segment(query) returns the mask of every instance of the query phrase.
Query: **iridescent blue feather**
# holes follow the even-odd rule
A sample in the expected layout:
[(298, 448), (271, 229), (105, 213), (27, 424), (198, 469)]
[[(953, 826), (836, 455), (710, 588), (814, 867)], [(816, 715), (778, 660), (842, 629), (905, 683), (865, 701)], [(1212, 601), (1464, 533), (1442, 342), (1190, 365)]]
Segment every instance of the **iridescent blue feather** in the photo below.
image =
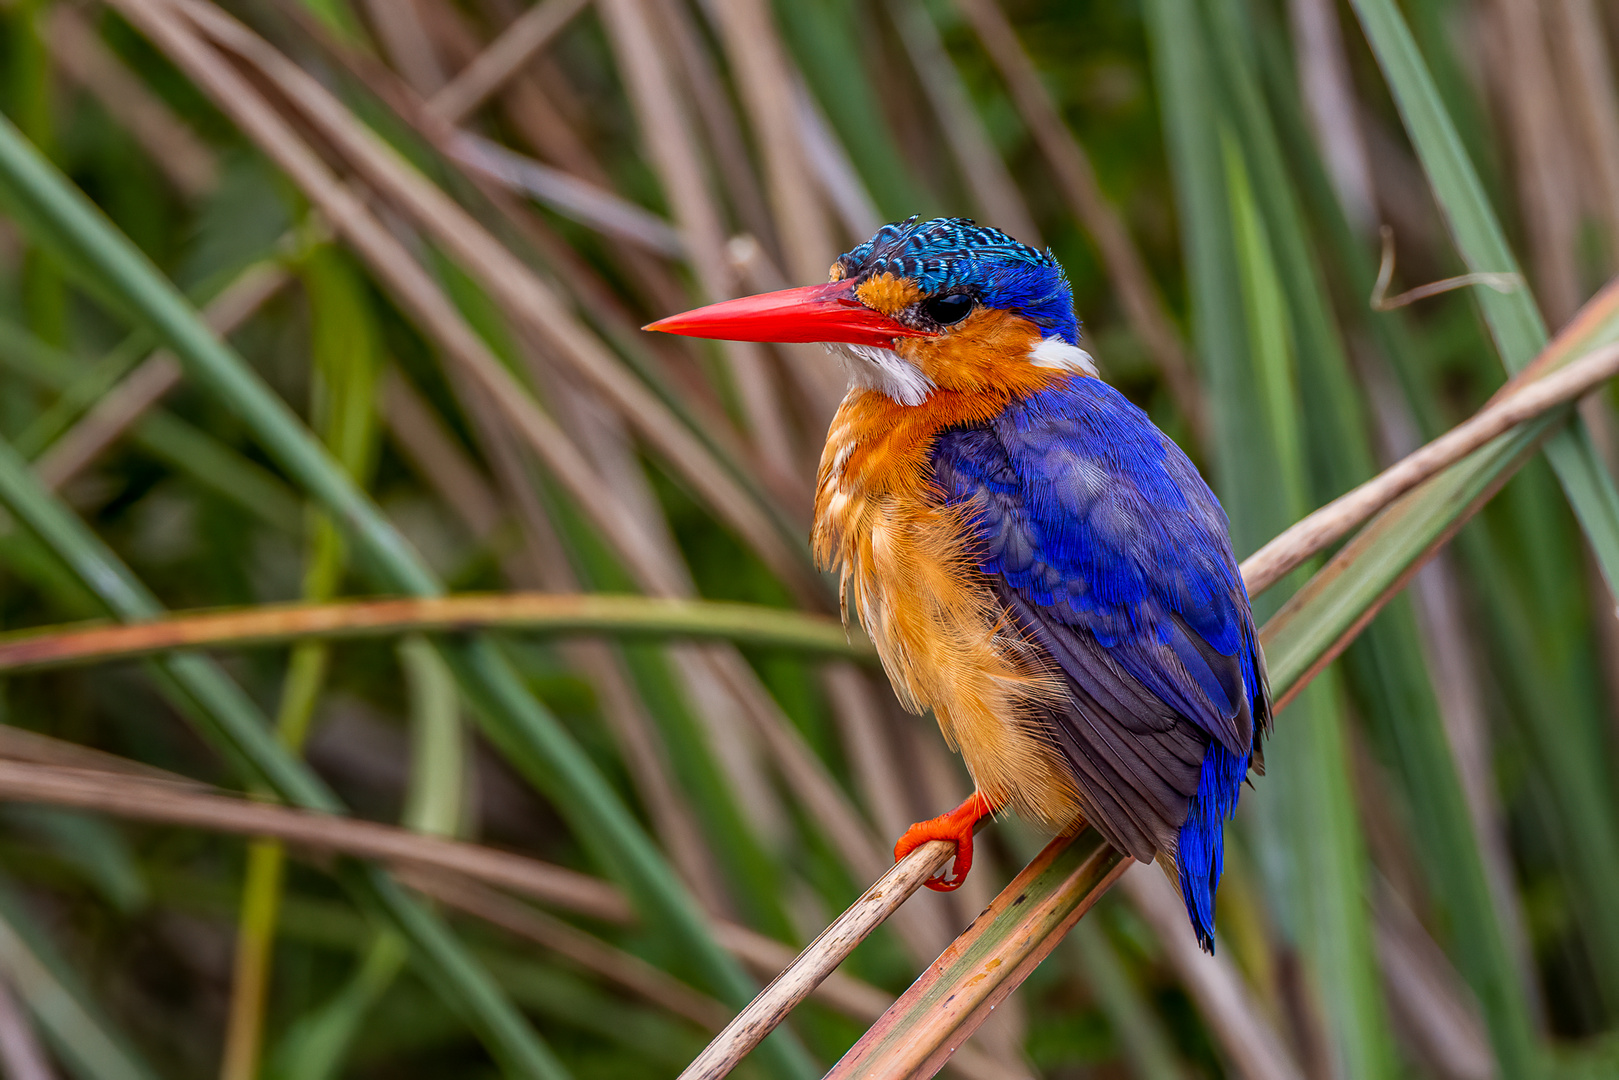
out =
[(1077, 378), (1014, 404), (988, 425), (943, 434), (934, 450), (935, 472), (947, 501), (969, 509), (981, 565), (1025, 631), (1045, 647), (1068, 678), (1073, 708), (1052, 710), (1052, 737), (1069, 757), (1085, 791), (1087, 817), (1116, 845), (1143, 859), (1165, 851), (1175, 857), (1188, 914), (1205, 948), (1213, 944), (1213, 896), (1222, 868), (1224, 822), (1233, 811), (1269, 713), (1256, 631), (1219, 504), (1188, 459), (1141, 411), (1100, 380)]

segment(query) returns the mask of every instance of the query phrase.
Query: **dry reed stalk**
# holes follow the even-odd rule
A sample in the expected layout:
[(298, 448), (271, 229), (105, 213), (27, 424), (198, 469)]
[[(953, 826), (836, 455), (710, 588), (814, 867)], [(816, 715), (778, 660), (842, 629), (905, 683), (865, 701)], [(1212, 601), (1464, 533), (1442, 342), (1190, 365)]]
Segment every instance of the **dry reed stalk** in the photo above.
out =
[(88, 91), (108, 113), (143, 146), (148, 158), (180, 193), (193, 200), (209, 195), (218, 184), (219, 166), (212, 149), (125, 65), (105, 44), (77, 7), (67, 4), (52, 5), (44, 23), (44, 38), (55, 62), (68, 77)]
[(475, 883), (407, 870), (397, 875), (403, 884), (519, 937), (527, 939), (635, 993), (651, 1003), (711, 1031), (722, 1027), (731, 1015), (730, 1008), (649, 963), (528, 904), (513, 899), (496, 890)]
[[(425, 874), (435, 881), (468, 879), (501, 888), (581, 916), (615, 924), (633, 924), (637, 914), (615, 886), (594, 877), (528, 857), (376, 823), (294, 809), (223, 794), (189, 779), (154, 779), (148, 766), (77, 747), (95, 756), (96, 768), (84, 768), (0, 760), (0, 800), (73, 807), (135, 820), (197, 828), (220, 833), (279, 839), (295, 847), (393, 863), (416, 876), (418, 886)], [(751, 967), (768, 973), (780, 970), (792, 959), (792, 948), (743, 926), (717, 919), (712, 925), (719, 944)], [(873, 1020), (893, 1000), (890, 994), (836, 972), (815, 992), (816, 999), (859, 1020)], [(40, 757), (32, 743), (24, 751)]]
[(0, 1071), (10, 1080), (56, 1080), (57, 1074), (53, 1068), (28, 1014), (10, 988), (8, 979), (0, 979)]
[(1192, 997), (1228, 1061), (1245, 1080), (1303, 1080), (1304, 1075), (1273, 1028), (1266, 1023), (1241, 974), (1224, 954), (1211, 957), (1202, 952), (1190, 928), (1180, 898), (1157, 868), (1140, 864), (1124, 875), (1122, 886), (1136, 910), (1150, 926), (1182, 985)]
[(1603, 46), (1604, 34), (1596, 6), (1591, 0), (1554, 0), (1549, 10), (1557, 68), (1568, 79), (1568, 103), (1579, 124), (1584, 145), (1578, 159), (1588, 163), (1594, 203), (1608, 233), (1609, 269), (1619, 264), (1619, 89), (1608, 52)]
[(713, 157), (716, 177), (723, 186), (734, 213), (744, 230), (774, 243), (774, 228), (733, 101), (687, 6), (682, 0), (655, 0), (648, 11), (657, 22), (658, 30), (694, 107)]
[(1250, 595), (1258, 595), (1307, 560), (1348, 534), (1395, 499), (1516, 426), (1589, 393), (1601, 383), (1619, 373), (1619, 345), (1602, 347), (1544, 377), (1525, 380), (1522, 374), (1509, 383), (1507, 389), (1473, 417), (1292, 526), (1243, 562), (1243, 571)]
[(800, 121), (794, 87), (796, 74), (780, 40), (768, 5), (759, 0), (719, 0), (710, 11), (763, 160), (768, 197), (787, 268), (797, 280), (819, 281), (838, 252), (826, 220), (821, 196), (814, 183), (815, 168), (800, 138)]
[[(601, 701), (601, 712), (614, 735), (636, 787), (647, 808), (655, 831), (669, 856), (706, 911), (715, 914), (732, 912), (724, 881), (691, 807), (672, 776), (666, 747), (633, 688), (619, 653), (603, 641), (570, 641), (563, 644), (564, 655), (591, 681)], [(515, 507), (529, 557), (508, 568), (516, 584), (541, 587), (554, 594), (579, 592), (567, 555), (540, 503), (516, 439), (500, 425), (488, 422), (494, 410), (475, 388), (467, 388), (466, 398), (474, 416), (482, 418), (477, 430), (508, 502)], [(577, 419), (582, 410), (568, 406), (563, 414)], [(646, 520), (643, 506), (633, 506), (640, 520)], [(597, 403), (597, 412), (607, 412)]]
[(1514, 153), (1519, 198), (1528, 236), (1533, 277), (1542, 310), (1551, 326), (1562, 326), (1582, 302), (1577, 250), (1579, 201), (1576, 180), (1577, 159), (1572, 155), (1566, 125), (1568, 117), (1562, 103), (1548, 47), (1544, 8), (1537, 0), (1496, 0), (1488, 7), (1495, 45), (1504, 63), (1485, 65), (1499, 106), (1503, 110)]
[[(703, 301), (712, 302), (736, 295), (735, 276), (725, 255), (725, 237), (718, 208), (710, 193), (695, 138), (643, 0), (600, 0), (600, 8), (640, 130), (689, 252), (688, 264), (699, 282)], [(727, 342), (721, 344), (752, 440), (773, 472), (786, 478), (799, 473), (795, 449), (763, 347), (753, 342)], [(803, 506), (810, 496), (801, 475), (790, 500)]]
[(955, 845), (946, 841), (932, 841), (917, 850), (919, 858), (905, 860), (891, 867), (879, 880), (841, 914), (800, 954), (802, 961), (791, 964), (745, 1008), (726, 1027), (680, 1075), (680, 1080), (717, 1080), (729, 1074), (739, 1061), (789, 1014), (863, 940), (882, 923), (953, 855)]
[(379, 281), (425, 333), (487, 390), (506, 418), (536, 452), (553, 476), (578, 502), (628, 566), (653, 579), (666, 569), (657, 552), (632, 546), (639, 534), (618, 527), (625, 517), (608, 487), (470, 326), (409, 252), (349, 189), (343, 185), (258, 92), (197, 35), (164, 0), (108, 0), (190, 76), (301, 189), (373, 271)]
[(1009, 21), (994, 0), (956, 0), (1009, 89), (1074, 212), (1095, 243), (1129, 323), (1157, 361), (1165, 383), (1197, 441), (1203, 442), (1207, 426), (1201, 391), (1178, 334), (1143, 259), (1121, 217), (1101, 191), (1088, 155), (1066, 124)]
[(390, 367), (381, 380), (380, 411), (388, 430), (404, 456), (431, 489), (476, 538), (487, 541), (504, 519), (506, 514), (479, 469), (462, 450), (434, 408), (424, 399), (397, 368)]
[(390, 62), (421, 94), (435, 93), (447, 83), (447, 76), (433, 43), (424, 26), (416, 0), (361, 0), (374, 33)]
[[(1049, 844), (969, 927), (827, 1073), (827, 1080), (851, 1080), (856, 1077), (931, 1077), (1048, 954), (1067, 931), (1132, 863), (1089, 829), (1076, 837), (1060, 837)], [(1037, 881), (1046, 886), (1033, 893)]]
[[(33, 467), (43, 483), (55, 491), (85, 469), (181, 382), (184, 373), (170, 352), (159, 349), (98, 400), (73, 427), (64, 432), (39, 457)], [(291, 280), (291, 275), (278, 264), (258, 263), (244, 271), (203, 310), (204, 320), (221, 337), (233, 333)]]
[[(790, 549), (768, 514), (680, 421), (573, 317), (560, 297), (467, 213), (381, 141), (320, 84), (236, 20), (209, 4), (181, 0), (170, 10), (157, 0), (114, 0), (122, 9), (140, 11), (144, 22), (172, 24), (163, 34), (172, 41), (179, 33), (165, 13), (180, 10), (215, 41), (258, 69), (366, 178), (458, 259), (519, 326), (545, 344), (547, 357), (560, 359), (617, 408), (694, 488), (717, 514), (744, 538), (775, 573), (807, 597), (822, 593), (803, 558)], [(234, 103), (215, 96), (227, 112), (234, 112)], [(491, 385), (490, 391), (499, 401), (502, 392)]]
[(1001, 157), (948, 52), (932, 18), (920, 0), (889, 0), (888, 9), (940, 129), (983, 219), (1033, 247), (1043, 247), (1041, 235), (1019, 189)]
[(662, 218), (602, 187), (517, 153), (497, 143), (466, 131), (455, 131), (439, 142), (440, 149), (456, 164), (509, 190), (541, 203), (565, 217), (601, 232), (605, 236), (632, 243), (665, 258), (682, 258), (686, 253), (686, 243), (679, 231)]
[(613, 921), (630, 921), (634, 916), (629, 904), (615, 888), (597, 879), (519, 855), (409, 831), (401, 828), (198, 791), (186, 786), (99, 771), (0, 761), (0, 800), (73, 807), (119, 817), (239, 835), (280, 839), (293, 846), (462, 875), (506, 888), (565, 909)]
[(1361, 129), (1358, 102), (1350, 72), (1338, 11), (1330, 0), (1288, 0), (1288, 11), (1302, 99), (1310, 118), (1320, 155), (1340, 202), (1351, 223), (1363, 234), (1374, 231), (1379, 220), (1369, 152)]
[(516, 19), (481, 53), (429, 99), (427, 108), (448, 123), (456, 124), (472, 113), (510, 80), (584, 9), (589, 0), (541, 0)]
[(1422, 1044), (1422, 1054), (1446, 1080), (1489, 1080), (1496, 1072), (1494, 1055), (1473, 995), (1447, 957), (1398, 894), (1385, 885), (1378, 889), (1374, 900), (1375, 930), (1378, 955), (1396, 1022)]

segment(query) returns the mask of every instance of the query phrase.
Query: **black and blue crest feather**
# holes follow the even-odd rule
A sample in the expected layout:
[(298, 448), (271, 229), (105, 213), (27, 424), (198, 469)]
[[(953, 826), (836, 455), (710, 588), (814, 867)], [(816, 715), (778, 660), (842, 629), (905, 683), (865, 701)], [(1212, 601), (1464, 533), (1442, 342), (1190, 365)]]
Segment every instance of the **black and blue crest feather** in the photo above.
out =
[(873, 237), (838, 258), (846, 278), (857, 279), (883, 273), (915, 281), (925, 294), (968, 291), (987, 307), (1013, 311), (1070, 344), (1078, 344), (1079, 326), (1073, 312), (1071, 290), (1060, 265), (1050, 251), (1043, 252), (1021, 243), (997, 229), (979, 225), (967, 218), (938, 218), (926, 220), (916, 217), (883, 226)]

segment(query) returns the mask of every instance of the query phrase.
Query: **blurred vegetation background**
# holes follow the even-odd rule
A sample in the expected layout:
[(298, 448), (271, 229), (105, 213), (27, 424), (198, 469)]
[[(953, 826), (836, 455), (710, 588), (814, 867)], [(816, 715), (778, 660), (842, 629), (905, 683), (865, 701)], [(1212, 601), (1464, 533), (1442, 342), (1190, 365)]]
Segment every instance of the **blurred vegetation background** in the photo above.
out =
[[(883, 222), (917, 214), (970, 215), (1056, 252), (1101, 370), (1193, 455), (1228, 508), (1239, 555), (1473, 412), (1612, 276), (1619, 261), (1619, 7), (1588, 0), (550, 0), (5, 0), (0, 13), (0, 595), (0, 1073), (13, 1078), (674, 1076), (751, 992), (881, 873), (904, 825), (956, 804), (970, 784), (929, 720), (904, 715), (859, 641), (843, 644), (835, 588), (810, 567), (805, 543), (815, 460), (844, 376), (819, 349), (655, 340), (640, 324), (702, 302), (809, 281)], [(1187, 950), (1182, 915), (1132, 872), (957, 1056), (953, 1074), (977, 1077), (1594, 1077), (1619, 1074), (1619, 517), (1611, 477), (1619, 439), (1606, 393), (1545, 446), (1284, 713), (1228, 847), (1215, 960)], [(1043, 839), (1010, 820), (985, 833), (966, 889), (914, 897), (738, 1075), (818, 1076), (1007, 881)], [(315, 605), (267, 631), (225, 627), (207, 651), (26, 661), (5, 650), (49, 625), (293, 602)], [(503, 607), (353, 636), (355, 598), (443, 593), (639, 594), (625, 609)], [(351, 829), (294, 826), (220, 798), (224, 792), (404, 826), (387, 852)], [(520, 857), (456, 870), (411, 834), (478, 842)], [(1460, 509), (1399, 534), (1410, 557), (1444, 535)], [(1405, 305), (1399, 291), (1468, 272), (1487, 277)], [(1270, 616), (1309, 568), (1255, 601)]]

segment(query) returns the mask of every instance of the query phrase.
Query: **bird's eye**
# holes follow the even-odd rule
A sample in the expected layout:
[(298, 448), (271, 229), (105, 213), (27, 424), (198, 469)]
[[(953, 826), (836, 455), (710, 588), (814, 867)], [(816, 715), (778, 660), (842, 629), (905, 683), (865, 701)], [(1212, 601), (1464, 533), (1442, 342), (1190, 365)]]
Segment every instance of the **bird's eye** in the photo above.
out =
[(973, 300), (971, 296), (963, 294), (950, 294), (930, 298), (922, 302), (922, 310), (931, 320), (941, 326), (946, 326), (956, 323), (966, 316), (973, 308)]

